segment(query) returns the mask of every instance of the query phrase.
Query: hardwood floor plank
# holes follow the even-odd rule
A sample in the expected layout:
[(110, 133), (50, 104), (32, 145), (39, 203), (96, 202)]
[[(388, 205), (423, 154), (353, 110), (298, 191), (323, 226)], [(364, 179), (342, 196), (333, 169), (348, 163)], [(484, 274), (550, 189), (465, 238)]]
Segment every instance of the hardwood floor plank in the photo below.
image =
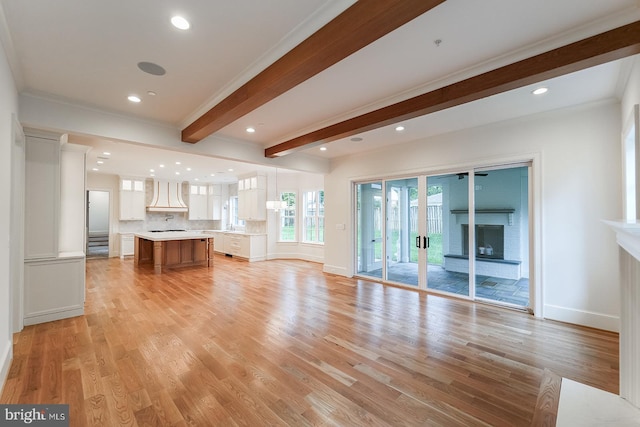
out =
[(26, 327), (14, 337), (14, 358), (0, 399), (1, 403), (69, 403), (73, 425), (172, 425), (251, 425), (340, 426), (349, 425), (510, 426), (536, 424), (553, 402), (554, 383), (550, 383), (549, 372), (616, 393), (618, 389), (618, 334), (534, 318), (526, 313), (323, 273), (321, 265), (303, 261), (285, 260), (250, 263), (217, 256), (212, 267), (168, 269), (158, 276), (151, 268), (135, 268), (131, 259), (88, 259), (85, 316)]

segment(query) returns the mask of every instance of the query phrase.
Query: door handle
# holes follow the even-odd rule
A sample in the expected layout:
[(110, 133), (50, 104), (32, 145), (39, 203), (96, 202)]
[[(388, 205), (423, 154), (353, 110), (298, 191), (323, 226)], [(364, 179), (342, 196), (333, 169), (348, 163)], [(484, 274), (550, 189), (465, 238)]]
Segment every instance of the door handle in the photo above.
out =
[(425, 236), (423, 239), (424, 244), (423, 244), (425, 249), (429, 247), (429, 238)]
[(420, 236), (417, 236), (416, 239), (416, 247), (419, 248), (420, 248)]

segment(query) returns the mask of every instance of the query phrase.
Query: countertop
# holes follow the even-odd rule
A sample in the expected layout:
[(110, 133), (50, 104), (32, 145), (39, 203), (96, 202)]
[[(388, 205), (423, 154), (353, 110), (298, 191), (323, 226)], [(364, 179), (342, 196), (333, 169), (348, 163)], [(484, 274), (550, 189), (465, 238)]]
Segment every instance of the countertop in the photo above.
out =
[(176, 231), (154, 232), (150, 232), (133, 232), (134, 236), (148, 240), (153, 241), (187, 240), (200, 239), (210, 238), (211, 234), (206, 232), (200, 231)]
[(266, 233), (249, 233), (242, 231), (220, 230), (188, 230), (186, 231), (165, 231), (157, 232), (145, 231), (131, 232), (125, 234), (133, 234), (133, 235), (147, 240), (154, 241), (186, 240), (212, 237), (214, 234), (219, 233), (237, 235), (255, 236), (266, 235)]

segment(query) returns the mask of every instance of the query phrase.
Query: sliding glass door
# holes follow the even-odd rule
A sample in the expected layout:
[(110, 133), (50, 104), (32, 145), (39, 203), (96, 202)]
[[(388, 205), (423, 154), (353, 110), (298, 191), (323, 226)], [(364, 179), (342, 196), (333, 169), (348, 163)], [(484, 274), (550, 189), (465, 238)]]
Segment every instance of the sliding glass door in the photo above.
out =
[(369, 183), (358, 184), (356, 188), (356, 222), (357, 227), (356, 245), (357, 259), (356, 272), (361, 275), (382, 279), (383, 277), (382, 259), (383, 253), (383, 232), (382, 228), (383, 222), (383, 203), (382, 182), (373, 182)]
[(462, 224), (468, 222), (469, 190), (468, 173), (451, 174), (431, 176), (427, 177), (427, 214), (426, 221), (428, 234), (427, 257), (428, 261), (427, 276), (427, 289), (446, 292), (464, 296), (470, 296), (469, 275), (469, 259), (465, 252)]
[(386, 273), (387, 280), (394, 282), (412, 286), (418, 286), (419, 276), (418, 267), (419, 238), (418, 227), (418, 177), (385, 181), (386, 195)]
[(357, 274), (372, 277), (386, 282), (520, 307), (529, 307), (529, 165), (521, 165), (478, 169), (439, 175), (426, 175), (377, 181), (356, 185), (357, 201)]

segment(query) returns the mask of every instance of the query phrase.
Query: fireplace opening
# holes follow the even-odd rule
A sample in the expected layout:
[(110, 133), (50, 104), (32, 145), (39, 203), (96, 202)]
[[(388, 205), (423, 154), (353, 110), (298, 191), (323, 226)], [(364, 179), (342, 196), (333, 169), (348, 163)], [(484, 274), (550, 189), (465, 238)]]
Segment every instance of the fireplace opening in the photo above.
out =
[[(476, 245), (475, 246), (476, 258), (504, 259), (504, 225), (499, 225), (477, 224), (475, 228)], [(463, 246), (463, 255), (469, 256), (469, 241), (468, 224), (462, 224)]]

